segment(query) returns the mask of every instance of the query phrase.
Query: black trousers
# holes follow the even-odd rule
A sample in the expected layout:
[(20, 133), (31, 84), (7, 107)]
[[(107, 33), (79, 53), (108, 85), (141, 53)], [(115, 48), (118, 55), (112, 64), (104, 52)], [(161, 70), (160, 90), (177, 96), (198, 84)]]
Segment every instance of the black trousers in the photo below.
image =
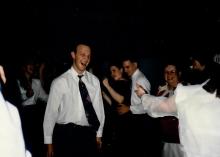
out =
[(135, 151), (137, 156), (156, 157), (160, 157), (161, 148), (161, 144), (159, 130), (159, 121), (156, 119), (151, 117), (147, 114), (133, 114), (133, 133), (134, 133), (131, 139), (133, 144), (133, 148)]
[(69, 124), (56, 124), (54, 129), (53, 136), (54, 156), (55, 157), (80, 157), (97, 156), (96, 136), (96, 132), (89, 127), (81, 126), (71, 123), (67, 123)]
[(44, 147), (43, 136), (43, 122), (44, 112), (44, 108), (43, 104), (35, 104), (37, 105), (32, 105), (23, 107), (21, 112), (21, 116), (22, 126), (25, 142), (26, 148), (31, 152), (32, 156), (33, 157), (43, 157), (45, 149)]

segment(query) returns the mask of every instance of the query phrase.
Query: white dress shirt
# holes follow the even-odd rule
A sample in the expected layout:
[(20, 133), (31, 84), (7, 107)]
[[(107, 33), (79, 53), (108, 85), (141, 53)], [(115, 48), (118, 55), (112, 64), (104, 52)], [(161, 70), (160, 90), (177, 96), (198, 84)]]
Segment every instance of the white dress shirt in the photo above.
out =
[(1, 124), (0, 131), (0, 156), (3, 157), (31, 157), (31, 154), (27, 151), (25, 150), (25, 146), (23, 136), (21, 125), (20, 117), (18, 112), (17, 108), (8, 102), (4, 100), (4, 99), (1, 92), (0, 93), (0, 126)]
[(34, 105), (35, 105), (38, 99), (42, 100), (42, 101), (46, 102), (48, 98), (48, 93), (47, 95), (43, 88), (39, 79), (32, 79), (32, 88), (34, 93), (33, 96), (29, 97), (26, 96), (26, 92), (28, 92), (20, 85), (20, 81), (18, 79), (17, 81), (21, 95), (22, 103), (23, 106)]
[(163, 97), (156, 97), (146, 94), (141, 97), (145, 109), (151, 116), (156, 117), (162, 117), (168, 115), (174, 116), (178, 117), (179, 121), (179, 127), (180, 141), (183, 147), (184, 155), (186, 157), (220, 157), (220, 121), (219, 123), (220, 115), (220, 99), (215, 95), (216, 93), (211, 94), (204, 90), (201, 85), (185, 86), (179, 84), (175, 92), (174, 96), (167, 99)]
[[(47, 104), (44, 120), (44, 140), (45, 144), (52, 144), (52, 135), (54, 127), (56, 123), (61, 124), (66, 124), (71, 122), (78, 125), (87, 126), (89, 125), (86, 117), (85, 112), (78, 85), (79, 79), (77, 73), (72, 66), (69, 70), (57, 78), (53, 81), (51, 87)], [(102, 135), (105, 117), (104, 112), (104, 108), (101, 94), (100, 83), (97, 77), (86, 70), (83, 75), (82, 80), (85, 84), (88, 90), (94, 109), (100, 122), (100, 126), (97, 132), (97, 137), (101, 137)]]
[(134, 73), (131, 78), (132, 80), (131, 98), (131, 104), (130, 108), (133, 114), (142, 114), (146, 113), (146, 112), (143, 107), (141, 100), (136, 94), (135, 92), (136, 88), (136, 84), (138, 84), (142, 86), (148, 93), (150, 93), (150, 89), (151, 87), (150, 83), (144, 74), (138, 69), (134, 72)]

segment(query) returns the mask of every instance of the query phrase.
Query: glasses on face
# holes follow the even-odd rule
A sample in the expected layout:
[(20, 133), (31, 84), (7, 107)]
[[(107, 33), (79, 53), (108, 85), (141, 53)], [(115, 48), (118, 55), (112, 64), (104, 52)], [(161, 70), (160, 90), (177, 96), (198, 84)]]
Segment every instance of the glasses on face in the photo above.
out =
[(173, 70), (169, 71), (165, 71), (164, 74), (169, 75), (176, 75), (176, 70)]

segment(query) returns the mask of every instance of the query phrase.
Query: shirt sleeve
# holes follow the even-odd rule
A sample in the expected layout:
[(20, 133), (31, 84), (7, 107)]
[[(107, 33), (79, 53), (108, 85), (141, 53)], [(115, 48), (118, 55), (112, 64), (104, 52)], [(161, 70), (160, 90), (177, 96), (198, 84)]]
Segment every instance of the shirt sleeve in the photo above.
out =
[(25, 157), (25, 148), (22, 130), (21, 125), (20, 117), (18, 112), (17, 108), (8, 102), (4, 100), (4, 99), (1, 92), (0, 95), (0, 122), (1, 126), (0, 131), (0, 156), (9, 157), (13, 156), (20, 157)]
[(51, 87), (47, 104), (45, 114), (43, 125), (44, 131), (44, 143), (47, 144), (52, 144), (52, 136), (54, 127), (58, 117), (59, 107), (61, 103), (62, 95), (61, 89), (62, 85), (62, 83), (61, 81), (57, 81), (52, 83)]
[(151, 89), (151, 84), (150, 83), (146, 77), (142, 77), (138, 79), (137, 83), (143, 87), (149, 94)]
[(175, 96), (172, 96), (168, 98), (160, 96), (161, 97), (152, 96), (154, 95), (144, 94), (141, 98), (144, 109), (150, 116), (155, 117), (173, 116), (177, 116), (177, 111), (175, 101)]
[(48, 94), (46, 94), (45, 90), (44, 90), (40, 81), (39, 79), (39, 98), (45, 102), (47, 102), (48, 96)]
[(97, 115), (99, 119), (100, 123), (99, 129), (98, 129), (97, 133), (97, 137), (102, 137), (104, 125), (105, 119), (104, 107), (101, 93), (100, 83), (99, 83), (97, 92), (96, 96), (96, 100), (98, 100), (97, 104), (98, 103), (99, 104), (98, 108), (98, 112)]

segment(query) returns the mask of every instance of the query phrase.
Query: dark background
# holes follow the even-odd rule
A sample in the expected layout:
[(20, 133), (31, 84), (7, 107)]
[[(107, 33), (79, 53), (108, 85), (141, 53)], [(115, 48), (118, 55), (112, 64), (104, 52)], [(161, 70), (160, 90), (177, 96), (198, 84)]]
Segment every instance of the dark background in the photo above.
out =
[(180, 2), (176, 3), (155, 1), (152, 3), (145, 0), (124, 1), (120, 0), (41, 0), (21, 0), (17, 1), (9, 1), (3, 6), (2, 31), (2, 47), (1, 54), (5, 57), (4, 61), (9, 62), (13, 60), (18, 60), (27, 54), (37, 54), (47, 58), (53, 58), (61, 60), (67, 59), (73, 42), (79, 39), (88, 39), (92, 41), (95, 61), (106, 58), (109, 59), (114, 58), (118, 55), (129, 53), (133, 53), (140, 57), (164, 56), (168, 55), (173, 56), (171, 53), (179, 57), (187, 54), (193, 49), (198, 48), (205, 48), (214, 49), (211, 51), (218, 51), (220, 40), (220, 12), (219, 5), (205, 2), (190, 3)]
[(59, 69), (57, 75), (67, 69), (71, 63), (70, 56), (71, 47), (76, 40), (83, 39), (89, 40), (93, 47), (93, 58), (91, 64), (94, 74), (102, 79), (106, 74), (108, 61), (131, 53), (139, 59), (140, 67), (151, 83), (152, 90), (156, 90), (162, 77), (163, 62), (168, 58), (173, 58), (177, 60), (181, 60), (180, 64), (187, 66), (188, 56), (195, 50), (202, 50), (201, 53), (212, 54), (220, 53), (220, 9), (218, 3), (198, 2), (167, 2), (140, 0), (42, 0), (9, 0), (1, 6), (1, 55), (0, 63), (2, 64), (13, 73), (20, 63), (27, 56), (37, 56), (42, 59), (49, 61), (51, 66), (55, 69)]

